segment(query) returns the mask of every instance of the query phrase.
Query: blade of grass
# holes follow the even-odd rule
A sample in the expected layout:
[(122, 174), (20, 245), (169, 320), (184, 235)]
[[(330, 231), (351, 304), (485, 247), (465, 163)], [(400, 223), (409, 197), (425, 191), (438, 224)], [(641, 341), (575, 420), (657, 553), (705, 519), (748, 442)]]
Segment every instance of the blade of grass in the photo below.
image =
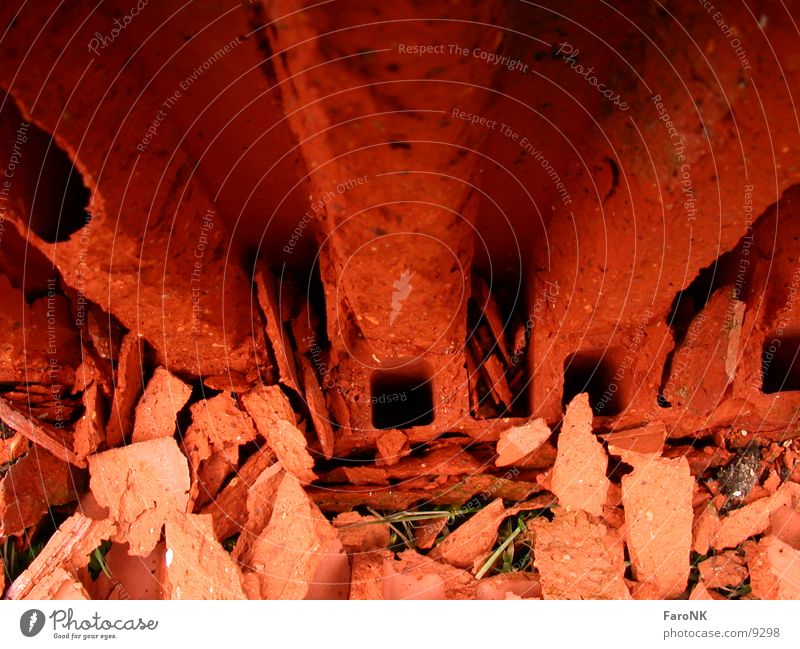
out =
[(342, 526), (344, 528), (350, 528), (368, 525), (412, 522), (442, 518), (448, 518), (452, 515), (447, 511), (438, 512), (421, 512), (417, 513), (411, 512), (401, 512), (397, 514), (384, 515), (371, 508), (367, 508), (369, 512), (380, 520), (358, 522)]
[(407, 547), (413, 549), (414, 545), (412, 541), (397, 527), (393, 524), (389, 523), (390, 527), (393, 531), (403, 542)]
[(475, 576), (477, 579), (481, 579), (489, 570), (493, 566), (495, 562), (503, 553), (506, 549), (521, 532), (525, 529), (524, 526), (518, 526), (492, 554)]
[(93, 580), (97, 580), (101, 572), (108, 578), (111, 579), (111, 573), (105, 560), (105, 556), (111, 548), (111, 541), (104, 541), (90, 554), (90, 561), (88, 567), (89, 572)]
[(99, 566), (100, 570), (104, 573), (107, 578), (111, 579), (111, 574), (106, 562), (103, 554), (101, 548), (97, 547), (94, 551), (93, 555)]
[(368, 511), (375, 516), (381, 518), (384, 523), (388, 524), (390, 528), (403, 542), (406, 546), (413, 549), (414, 545), (410, 539), (391, 521), (384, 517), (379, 513), (371, 508), (368, 508)]
[(353, 523), (343, 526), (345, 528), (388, 523), (402, 523), (408, 521), (413, 522), (434, 519), (447, 518), (449, 522), (453, 522), (456, 517), (480, 511), (480, 508), (459, 510), (429, 511), (411, 512), (403, 511), (391, 514), (382, 514), (368, 506), (367, 510), (374, 516), (381, 520), (373, 521), (368, 521)]
[(720, 590), (725, 591), (725, 597), (728, 599), (738, 599), (747, 595), (751, 592), (751, 588), (750, 584), (741, 584), (740, 586), (733, 588), (729, 587), (725, 587)]

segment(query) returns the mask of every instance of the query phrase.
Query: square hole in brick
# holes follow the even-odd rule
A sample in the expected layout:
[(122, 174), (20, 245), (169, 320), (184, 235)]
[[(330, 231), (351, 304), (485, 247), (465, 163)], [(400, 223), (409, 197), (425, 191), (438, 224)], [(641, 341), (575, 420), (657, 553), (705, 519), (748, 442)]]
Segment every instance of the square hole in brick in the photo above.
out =
[(790, 391), (800, 391), (800, 332), (781, 336), (773, 335), (767, 338), (764, 344), (762, 354), (762, 391), (767, 394)]
[(584, 392), (589, 393), (589, 400), (595, 416), (610, 416), (620, 414), (627, 405), (627, 386), (624, 382), (624, 373), (619, 372), (616, 359), (625, 353), (615, 349), (607, 350), (590, 350), (577, 352), (567, 357), (564, 363), (564, 381), (562, 397), (562, 405), (565, 409), (575, 396)]
[(434, 421), (433, 389), (430, 373), (425, 366), (418, 364), (410, 364), (373, 372), (371, 379), (371, 401), (373, 426), (378, 429), (401, 429), (430, 424)]

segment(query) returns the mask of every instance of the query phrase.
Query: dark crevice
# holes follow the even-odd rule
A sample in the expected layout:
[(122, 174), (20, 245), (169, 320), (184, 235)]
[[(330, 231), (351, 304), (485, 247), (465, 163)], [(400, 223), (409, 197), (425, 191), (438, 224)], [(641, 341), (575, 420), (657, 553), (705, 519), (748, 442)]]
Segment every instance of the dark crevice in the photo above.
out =
[(715, 262), (701, 270), (691, 284), (684, 290), (677, 293), (667, 318), (667, 324), (672, 328), (676, 346), (684, 341), (693, 320), (703, 309), (708, 302), (712, 294), (719, 288), (730, 283), (739, 261), (735, 249), (720, 256)]
[(66, 152), (60, 148), (51, 135), (32, 123), (26, 121), (12, 99), (7, 97), (3, 101), (5, 110), (10, 111), (3, 116), (3, 129), (10, 140), (4, 172), (7, 178), (14, 179), (8, 185), (8, 194), (6, 198), (12, 205), (16, 205), (31, 231), (48, 243), (63, 242), (87, 225), (91, 219), (88, 210), (91, 194), (84, 182), (81, 174), (74, 166)]
[(373, 372), (370, 382), (370, 389), (373, 426), (378, 429), (402, 429), (431, 424), (434, 418), (433, 392), (429, 368), (421, 363), (398, 364), (394, 369), (380, 370)]
[(713, 263), (702, 269), (688, 287), (676, 294), (666, 321), (672, 330), (675, 346), (666, 358), (659, 390), (658, 405), (664, 408), (672, 406), (662, 394), (669, 381), (674, 355), (677, 350), (684, 341), (694, 320), (707, 304), (714, 293), (722, 287), (730, 287), (732, 299), (746, 301), (749, 295), (755, 264), (751, 258), (755, 253), (754, 234), (766, 215), (770, 212), (770, 207), (751, 226), (732, 249), (720, 255)]
[[(200, 402), (212, 398), (221, 393), (221, 391), (210, 389), (201, 382), (196, 380), (191, 382), (187, 381), (192, 387), (192, 392), (189, 399), (182, 409), (176, 414), (176, 432), (178, 440), (182, 440), (186, 432), (192, 423), (191, 407)], [(144, 385), (151, 380), (149, 376)]]
[(529, 394), (531, 381), (528, 362), (529, 346), (533, 325), (533, 316), (523, 320), (523, 304), (519, 297), (523, 286), (520, 281), (513, 285), (518, 291), (516, 295), (508, 284), (491, 284), (478, 275), (473, 274), (471, 295), (467, 304), (467, 339), (465, 347), (471, 415), (477, 419), (490, 419), (506, 417), (524, 417), (530, 414)]
[(609, 157), (605, 159), (609, 166), (612, 176), (612, 183), (610, 188), (603, 200), (604, 204), (615, 194), (619, 184), (619, 168), (617, 162)]
[(564, 363), (564, 380), (562, 396), (562, 408), (566, 408), (573, 398), (582, 393), (588, 393), (590, 405), (595, 416), (608, 416), (620, 414), (627, 405), (628, 387), (624, 372), (619, 371), (621, 365), (620, 357), (624, 355), (624, 350), (612, 348), (606, 349), (581, 351), (568, 356)]
[[(273, 62), (274, 53), (268, 36), (265, 29), (267, 25), (263, 6), (259, 3), (250, 3), (249, 6), (252, 16), (250, 24), (257, 47), (261, 53), (263, 58), (259, 64), (259, 68), (266, 80), (268, 85), (271, 89), (277, 87), (278, 81)], [(274, 22), (270, 25), (273, 31), (273, 36), (277, 34)]]
[(327, 315), (324, 285), (321, 278), (319, 264), (315, 264), (311, 269), (311, 273), (308, 279), (306, 292), (307, 298), (308, 314), (311, 321), (308, 326), (314, 326), (314, 331), (320, 344), (324, 346), (329, 346), (329, 341), (327, 335)]
[(776, 332), (766, 338), (762, 352), (762, 391), (767, 394), (800, 390), (800, 330), (789, 333), (783, 331), (781, 336)]

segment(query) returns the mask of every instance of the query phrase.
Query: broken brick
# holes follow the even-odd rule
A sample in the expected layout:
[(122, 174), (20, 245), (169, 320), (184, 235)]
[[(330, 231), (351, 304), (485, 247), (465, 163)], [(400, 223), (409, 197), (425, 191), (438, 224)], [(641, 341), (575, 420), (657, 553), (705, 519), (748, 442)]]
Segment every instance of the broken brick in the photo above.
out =
[(633, 599), (640, 601), (649, 601), (661, 599), (659, 587), (652, 581), (639, 582), (634, 580), (625, 580), (630, 590)]
[(280, 382), (298, 394), (302, 394), (299, 387), (298, 374), (294, 354), (280, 316), (275, 286), (275, 279), (268, 269), (261, 266), (254, 275), (254, 280), (258, 302), (264, 314), (267, 340), (271, 347), (277, 364)]
[(524, 572), (510, 572), (491, 576), (487, 578), (481, 579), (477, 587), (477, 600), (503, 600), (508, 598), (509, 593), (523, 599), (542, 599), (542, 591), (539, 574)]
[(10, 465), (0, 479), (0, 536), (5, 537), (22, 535), (26, 529), (36, 524), (48, 511), (50, 507), (71, 502), (78, 499), (77, 490), (85, 483), (84, 472), (77, 470), (40, 447), (32, 445), (26, 454)]
[(738, 588), (749, 575), (743, 558), (730, 551), (726, 551), (703, 560), (698, 565), (699, 572), (705, 586), (709, 588)]
[(419, 457), (408, 457), (393, 465), (384, 467), (366, 466), (346, 467), (328, 474), (327, 479), (335, 479), (341, 475), (350, 483), (355, 485), (378, 484), (385, 483), (389, 480), (408, 480), (427, 476), (437, 478), (444, 476), (469, 475), (480, 473), (482, 466), (470, 453), (458, 445), (445, 443)]
[(770, 526), (771, 534), (795, 549), (800, 551), (800, 512), (794, 505), (787, 503), (773, 510), (770, 516)]
[(608, 458), (602, 445), (592, 432), (592, 423), (593, 415), (587, 394), (583, 393), (575, 397), (568, 407), (557, 442), (558, 452), (552, 475), (552, 491), (558, 497), (560, 505), (571, 510), (581, 510), (600, 517), (610, 483), (606, 475)]
[(175, 440), (171, 438), (160, 438), (108, 451), (89, 458), (91, 491), (99, 504), (109, 509), (109, 516), (119, 524), (119, 531), (113, 540), (122, 543), (129, 542), (132, 554), (144, 557), (152, 552), (161, 536), (161, 529), (166, 518), (174, 511), (185, 511), (188, 503), (189, 475), (186, 458), (182, 455)]
[(270, 466), (263, 471), (247, 490), (247, 499), (246, 503), (247, 513), (246, 522), (242, 527), (232, 555), (236, 560), (246, 565), (252, 561), (252, 548), (268, 524), (272, 514), (278, 490), (283, 478), (283, 472), (281, 464), (277, 463)]
[(758, 500), (739, 509), (733, 511), (721, 518), (720, 524), (712, 543), (713, 547), (718, 550), (736, 547), (745, 540), (766, 530), (770, 524), (770, 516), (772, 512), (784, 505), (792, 502), (794, 495), (800, 491), (800, 487), (791, 483), (785, 483), (775, 494)]
[[(10, 586), (6, 595), (7, 599), (37, 599), (32, 594), (37, 585), (49, 580), (51, 585), (60, 583), (64, 570), (74, 577), (75, 572), (88, 565), (91, 553), (99, 546), (102, 541), (110, 538), (116, 530), (113, 521), (107, 519), (98, 521), (76, 513), (63, 523), (27, 569)], [(56, 573), (57, 577), (47, 577)]]
[(605, 524), (591, 522), (585, 512), (558, 510), (552, 522), (539, 517), (527, 526), (533, 535), (534, 564), (540, 575), (543, 599), (630, 599), (630, 594), (624, 580), (624, 559), (623, 548), (618, 538), (609, 534)]
[(183, 599), (198, 600), (245, 599), (238, 565), (214, 537), (211, 516), (188, 514), (174, 510), (168, 514), (164, 528), (166, 549), (164, 557), (166, 568), (166, 574), (164, 586), (165, 597), (177, 600)]
[(677, 346), (672, 359), (672, 371), (664, 390), (664, 397), (675, 406), (685, 407), (692, 415), (707, 415), (721, 402), (728, 387), (733, 380), (738, 357), (742, 323), (746, 305), (732, 296), (732, 286), (723, 286), (710, 296), (702, 311), (695, 317), (691, 325), (692, 336), (688, 337)]
[(191, 406), (192, 422), (183, 437), (183, 446), (189, 460), (192, 476), (191, 500), (195, 507), (204, 505), (215, 497), (227, 476), (238, 467), (240, 447), (255, 440), (256, 432), (252, 421), (248, 414), (239, 409), (236, 402), (229, 393), (221, 393), (211, 398), (199, 402)]
[(325, 550), (337, 535), (336, 531), (306, 494), (297, 478), (289, 473), (284, 473), (278, 490), (269, 524), (253, 545), (252, 562), (247, 568), (257, 581), (260, 597), (267, 599), (304, 599), (308, 594), (315, 575), (325, 556)]
[(350, 559), (344, 551), (344, 547), (340, 539), (334, 537), (322, 551), (322, 560), (318, 566), (305, 596), (305, 600), (345, 600), (349, 598), (351, 573)]
[(134, 443), (164, 437), (172, 437), (175, 433), (177, 413), (187, 404), (192, 392), (191, 387), (162, 367), (158, 367), (146, 387), (143, 394), (136, 407), (135, 412), (132, 439)]
[(102, 571), (95, 582), (92, 594), (94, 599), (115, 600), (159, 600), (164, 598), (163, 587), (166, 577), (165, 544), (160, 542), (149, 556), (141, 557), (129, 554), (127, 544), (114, 543), (104, 557), (110, 577)]
[(351, 600), (383, 600), (384, 563), (392, 557), (390, 551), (384, 550), (357, 554), (352, 557), (352, 563), (349, 596)]
[(391, 560), (384, 561), (383, 598), (387, 600), (444, 600), (448, 598), (443, 577), (433, 572), (425, 571), (418, 571), (398, 572)]
[(29, 600), (87, 600), (91, 599), (84, 586), (72, 571), (61, 566), (57, 566), (34, 584), (28, 594), (20, 599)]
[(793, 600), (800, 599), (800, 551), (796, 550), (776, 537), (766, 536), (760, 540), (756, 546), (747, 548), (746, 557), (750, 575), (751, 594), (758, 599), (770, 599)]
[(414, 529), (415, 547), (419, 549), (429, 549), (433, 547), (437, 539), (445, 527), (448, 521), (447, 517), (441, 516), (429, 520), (425, 520), (418, 522)]
[(118, 446), (125, 440), (130, 439), (134, 424), (134, 409), (138, 400), (144, 389), (144, 348), (141, 338), (133, 332), (129, 332), (124, 336), (119, 353), (111, 410), (106, 429), (107, 441), (109, 447), (113, 448)]
[[(38, 297), (31, 302), (25, 291), (13, 285), (3, 268), (0, 272), (0, 328), (3, 332), (3, 345), (0, 354), (0, 385), (19, 384), (38, 384), (52, 392), (52, 386), (72, 387), (75, 379), (75, 372), (81, 361), (81, 354), (77, 331), (72, 321), (69, 302), (55, 285), (46, 284), (48, 297)], [(22, 282), (30, 284), (30, 267), (23, 265), (21, 257), (24, 253), (28, 266), (36, 253), (28, 252), (28, 242), (24, 241), (25, 250), (15, 264), (20, 270), (25, 269)], [(11, 229), (6, 221), (7, 196), (4, 192), (3, 235)], [(1, 243), (6, 244), (8, 240), (5, 236)]]
[(693, 514), (692, 503), (694, 483), (690, 473), (688, 462), (684, 459), (650, 458), (636, 464), (633, 473), (622, 477), (622, 494), (626, 523), (626, 540), (630, 555), (633, 573), (638, 582), (651, 582), (656, 585), (660, 598), (675, 598), (685, 590), (690, 572), (690, 553), (692, 545), (692, 532)]
[(36, 421), (19, 410), (5, 399), (0, 396), (0, 419), (2, 423), (17, 431), (34, 443), (65, 462), (72, 464), (80, 468), (85, 468), (86, 460), (75, 452), (66, 430), (62, 427), (50, 425), (43, 422)]
[(278, 386), (260, 386), (244, 395), (242, 399), (245, 408), (252, 418), (260, 435), (264, 438), (273, 450), (284, 468), (304, 483), (312, 482), (316, 477), (313, 471), (314, 461), (307, 449), (307, 441), (303, 433), (296, 427), (294, 415), (287, 398)]
[(332, 457), (334, 450), (334, 433), (324, 397), (319, 384), (316, 371), (309, 360), (304, 356), (300, 354), (299, 359), (302, 371), (306, 402), (323, 455), (328, 459)]
[[(349, 511), (356, 507), (363, 505), (386, 511), (408, 510), (418, 503), (423, 502), (433, 505), (462, 505), (473, 499), (485, 504), (487, 499), (486, 494), (516, 502), (523, 501), (533, 494), (542, 491), (536, 483), (497, 477), (485, 474), (462, 476), (452, 476), (443, 481), (426, 481), (425, 488), (410, 488), (407, 482), (400, 487), (372, 485), (367, 489), (363, 486), (347, 485), (339, 486), (334, 490), (324, 487), (310, 487), (308, 493), (324, 512), (338, 512)], [(554, 499), (549, 494), (541, 497), (543, 504), (550, 504)]]
[(638, 456), (660, 456), (662, 452), (667, 433), (665, 424), (661, 421), (653, 421), (643, 427), (612, 432), (604, 437), (608, 445), (609, 454), (621, 457), (624, 462), (632, 463), (637, 460), (631, 461), (631, 454)]
[(390, 540), (390, 529), (389, 524), (374, 516), (363, 516), (356, 512), (346, 512), (340, 514), (333, 519), (333, 524), (339, 532), (339, 538), (348, 553), (362, 553), (388, 548)]
[(0, 435), (0, 467), (4, 467), (4, 470), (13, 463), (27, 453), (30, 447), (30, 443), (24, 435), (10, 429), (0, 429), (0, 431), (4, 431), (6, 436)]
[(544, 419), (539, 418), (522, 425), (511, 427), (501, 432), (496, 448), (497, 454), (495, 465), (499, 467), (508, 466), (519, 462), (542, 446), (552, 434)]
[(218, 539), (223, 540), (242, 531), (249, 517), (248, 508), (249, 490), (267, 468), (274, 463), (276, 459), (272, 450), (264, 444), (251, 457), (247, 459), (237, 473), (222, 490), (215, 499), (202, 509), (200, 513), (206, 513), (211, 515), (214, 522), (214, 529)]
[(96, 382), (92, 381), (85, 389), (82, 399), (84, 412), (78, 421), (74, 423), (73, 436), (73, 447), (77, 457), (84, 458), (93, 453), (106, 441), (104, 428), (105, 412), (104, 400)]
[(408, 437), (401, 430), (389, 430), (382, 434), (378, 439), (376, 444), (379, 458), (379, 464), (387, 466), (392, 466), (398, 463), (409, 451)]
[(692, 550), (701, 555), (707, 554), (716, 535), (720, 522), (719, 516), (716, 509), (710, 500), (706, 500), (696, 511), (693, 526), (693, 535)]
[(701, 581), (696, 584), (691, 593), (688, 600), (693, 601), (711, 600), (713, 599), (705, 585)]
[(395, 557), (384, 561), (383, 598), (389, 600), (412, 599), (476, 599), (478, 581), (469, 572), (435, 561), (412, 550), (406, 550)]
[(476, 558), (483, 556), (494, 546), (498, 536), (498, 528), (503, 519), (508, 515), (501, 499), (499, 498), (477, 512), (435, 547), (430, 556), (435, 559), (439, 559), (457, 568), (471, 568)]

